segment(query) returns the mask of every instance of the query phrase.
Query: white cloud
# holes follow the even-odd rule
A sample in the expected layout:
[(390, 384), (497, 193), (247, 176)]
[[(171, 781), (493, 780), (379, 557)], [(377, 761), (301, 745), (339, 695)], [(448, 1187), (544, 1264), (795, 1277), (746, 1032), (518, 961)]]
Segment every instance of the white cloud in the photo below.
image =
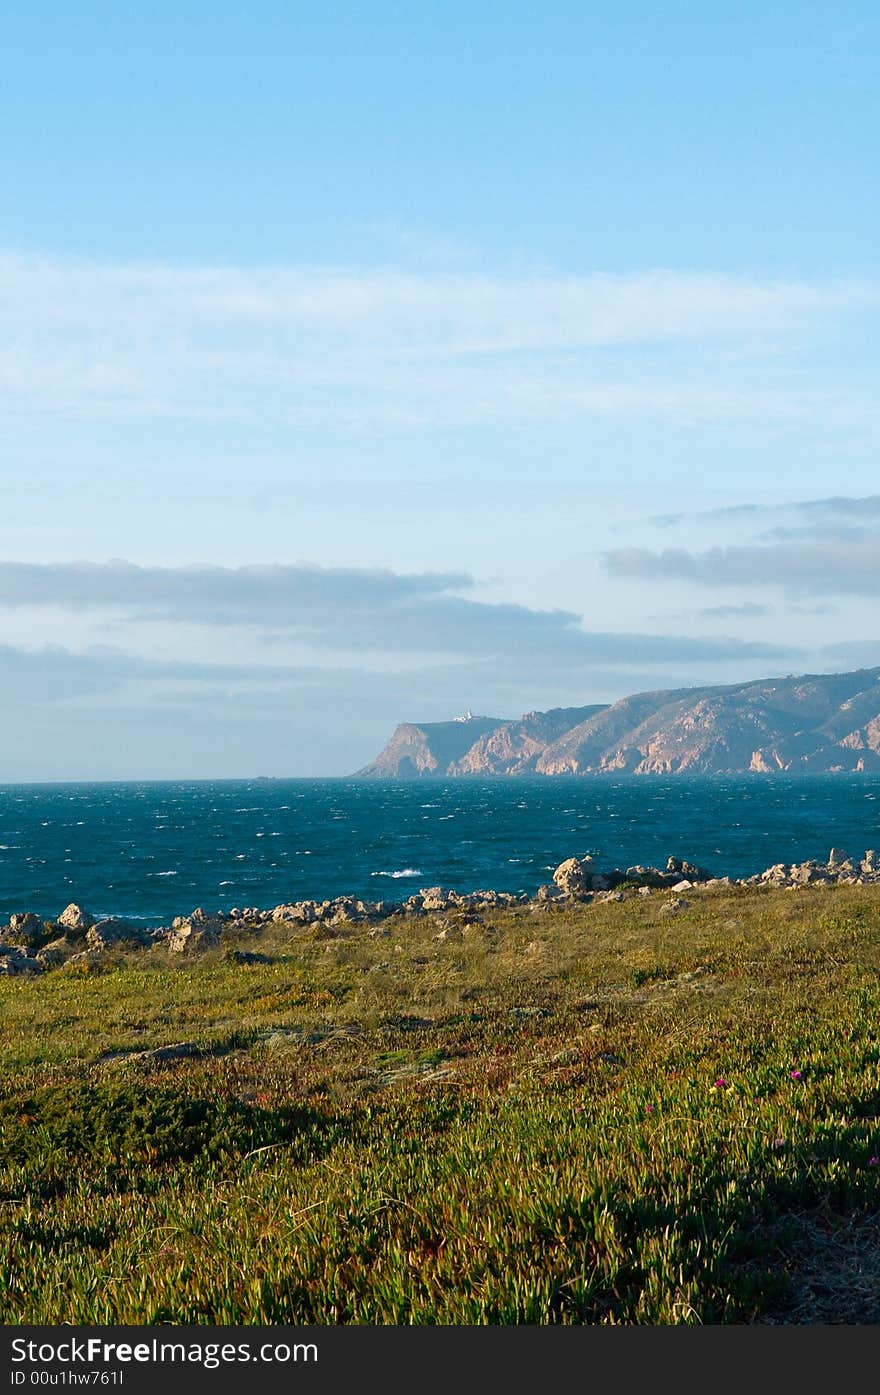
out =
[[(786, 344), (815, 325), (849, 311), (876, 312), (880, 290), (875, 284), (808, 284), (658, 271), (624, 276), (508, 276), (419, 274), (313, 268), (296, 269), (184, 268), (149, 264), (107, 265), (6, 256), (0, 257), (0, 400), (8, 410), (106, 417), (139, 415), (199, 420), (274, 420), (303, 427), (359, 432), (400, 427), (637, 414), (687, 423), (754, 416), (781, 421), (811, 420), (820, 412), (839, 423), (871, 410), (840, 395), (748, 373), (749, 348), (764, 360), (769, 342)], [(707, 360), (737, 348), (724, 374), (706, 375)]]

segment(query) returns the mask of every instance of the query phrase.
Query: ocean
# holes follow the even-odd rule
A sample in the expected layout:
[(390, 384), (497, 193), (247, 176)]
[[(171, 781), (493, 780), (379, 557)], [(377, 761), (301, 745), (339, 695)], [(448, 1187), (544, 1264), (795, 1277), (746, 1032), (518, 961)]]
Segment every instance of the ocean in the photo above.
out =
[(856, 854), (880, 845), (880, 775), (687, 779), (682, 777), (558, 778), (429, 781), (401, 784), (337, 779), (119, 783), (0, 786), (0, 916), (27, 909), (49, 919), (74, 900), (97, 916), (117, 915), (155, 926), (195, 908), (229, 909), (351, 893), (370, 900), (401, 900), (423, 886), (442, 884), (464, 891), (482, 888), (533, 893), (564, 857), (591, 852), (599, 868), (663, 863), (669, 854), (683, 856), (723, 875), (748, 876), (774, 862), (825, 857), (833, 844)]

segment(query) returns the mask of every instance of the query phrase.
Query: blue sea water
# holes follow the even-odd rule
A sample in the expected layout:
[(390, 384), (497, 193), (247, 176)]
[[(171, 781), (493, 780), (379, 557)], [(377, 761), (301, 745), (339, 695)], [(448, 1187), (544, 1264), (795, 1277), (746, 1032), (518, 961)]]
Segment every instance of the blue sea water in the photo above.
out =
[(748, 876), (774, 862), (826, 856), (832, 844), (858, 854), (880, 844), (880, 776), (835, 774), (812, 777), (758, 776), (693, 780), (680, 777), (594, 777), (437, 781), (400, 784), (337, 779), (0, 786), (0, 915), (29, 909), (48, 919), (73, 900), (97, 915), (117, 914), (154, 926), (195, 908), (228, 909), (350, 893), (369, 899), (401, 900), (422, 886), (443, 884), (462, 890), (485, 888), (533, 893), (564, 857), (592, 852), (599, 867), (663, 863), (670, 852), (698, 862), (722, 875)]

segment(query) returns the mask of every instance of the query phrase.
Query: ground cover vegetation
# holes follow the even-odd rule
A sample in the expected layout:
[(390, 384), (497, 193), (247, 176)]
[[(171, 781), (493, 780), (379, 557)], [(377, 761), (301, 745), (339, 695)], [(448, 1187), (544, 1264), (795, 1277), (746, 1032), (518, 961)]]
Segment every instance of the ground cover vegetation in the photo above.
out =
[(616, 1324), (880, 1322), (880, 887), (840, 885), (795, 890), (737, 886), (697, 889), (671, 914), (666, 891), (592, 904), (533, 903), (496, 911), (398, 917), (378, 925), (269, 925), (258, 939), (226, 933), (214, 950), (195, 958), (120, 950), (100, 964), (0, 982), (0, 1302), (6, 1323), (599, 1323)]

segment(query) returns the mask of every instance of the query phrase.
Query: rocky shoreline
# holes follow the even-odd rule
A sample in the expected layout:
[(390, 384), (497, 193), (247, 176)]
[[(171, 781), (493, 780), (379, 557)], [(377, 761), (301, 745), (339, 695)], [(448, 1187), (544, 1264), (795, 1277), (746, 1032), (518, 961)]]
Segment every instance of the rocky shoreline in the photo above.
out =
[[(372, 935), (387, 933), (382, 925), (390, 919), (456, 913), (458, 924), (478, 922), (480, 912), (525, 905), (540, 909), (624, 900), (628, 895), (649, 896), (656, 891), (669, 893), (659, 910), (670, 914), (689, 906), (681, 893), (736, 886), (788, 890), (846, 885), (880, 884), (880, 853), (870, 849), (858, 860), (833, 847), (826, 862), (810, 860), (794, 864), (778, 863), (746, 879), (717, 875), (682, 858), (669, 856), (665, 868), (638, 865), (598, 872), (591, 857), (571, 857), (557, 866), (551, 882), (540, 887), (534, 896), (485, 890), (463, 893), (439, 886), (424, 888), (400, 902), (370, 902), (351, 896), (280, 904), (271, 909), (248, 908), (209, 912), (201, 908), (174, 919), (171, 925), (148, 929), (114, 916), (98, 920), (73, 902), (54, 920), (43, 921), (33, 912), (15, 913), (0, 931), (0, 975), (38, 976), (56, 970), (88, 970), (107, 962), (108, 955), (118, 950), (159, 951), (175, 956), (191, 956), (219, 946), (225, 933), (258, 936), (271, 926), (288, 925), (329, 939), (359, 929)], [(461, 932), (455, 923), (442, 927), (434, 938), (442, 940)], [(235, 948), (230, 957), (244, 964), (259, 957)]]

